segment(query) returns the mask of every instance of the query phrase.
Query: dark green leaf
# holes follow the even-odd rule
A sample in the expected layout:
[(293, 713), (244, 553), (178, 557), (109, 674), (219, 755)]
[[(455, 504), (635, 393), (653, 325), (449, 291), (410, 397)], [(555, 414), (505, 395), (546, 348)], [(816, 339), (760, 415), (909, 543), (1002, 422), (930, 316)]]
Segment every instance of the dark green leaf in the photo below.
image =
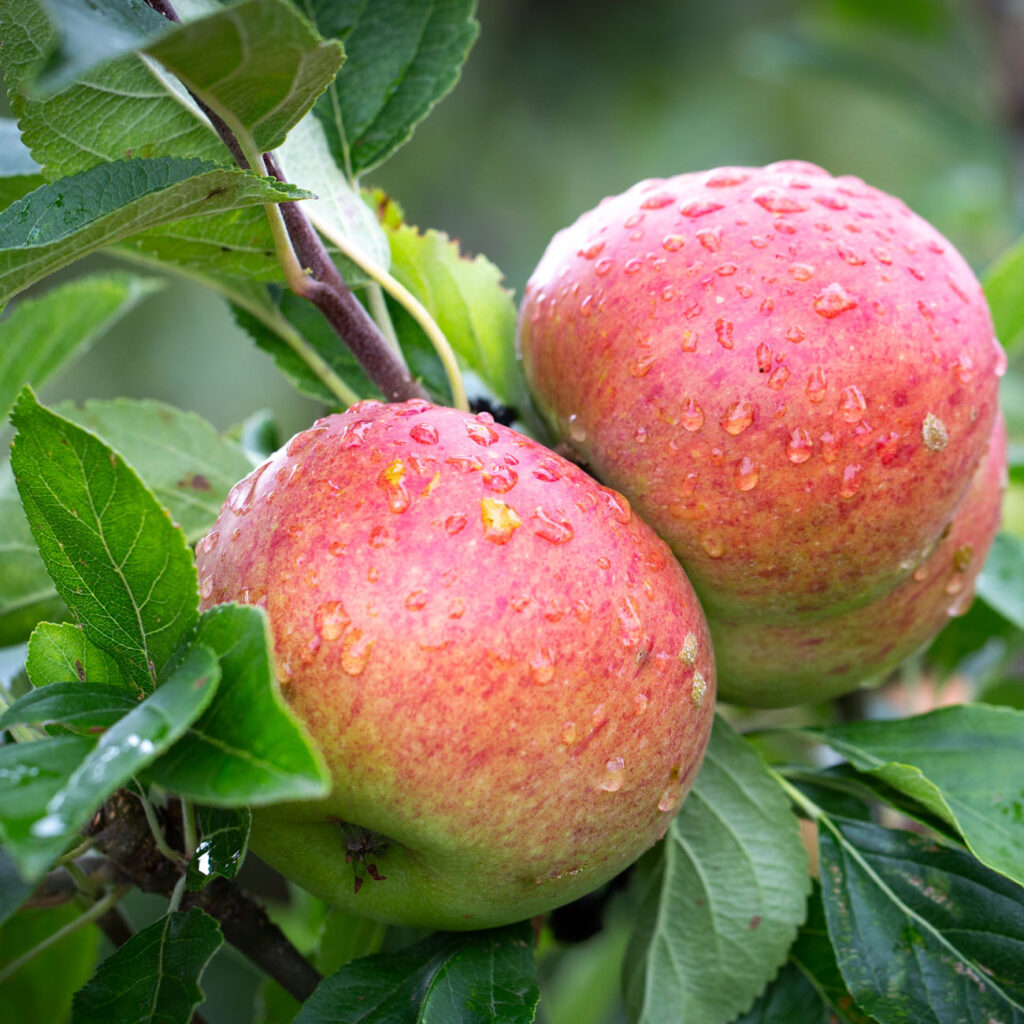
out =
[(36, 189), (0, 213), (0, 307), (13, 295), (39, 279), (89, 253), (159, 224), (259, 204), (304, 198), (307, 194), (296, 187), (235, 169), (220, 168), (200, 160), (162, 157), (153, 159), (132, 159), (103, 164)]
[(97, 732), (110, 726), (138, 706), (138, 702), (130, 696), (124, 688), (100, 683), (74, 682), (57, 682), (31, 691), (14, 702), (0, 717), (0, 728), (7, 728), (16, 724), (59, 723), (80, 731)]
[(747, 1009), (783, 963), (804, 916), (809, 883), (806, 855), (796, 819), (785, 796), (757, 753), (718, 716), (703, 765), (692, 790), (661, 845), (639, 863), (636, 875), (641, 901), (636, 930), (627, 953), (624, 975), (625, 1000), (634, 1022), (723, 1021)]
[(277, 687), (265, 614), (253, 606), (221, 605), (206, 612), (200, 620), (196, 641), (214, 650), (220, 659), (222, 679), (215, 702), (175, 747), (151, 766), (147, 776), (169, 789), (208, 805), (230, 807), (323, 797), (330, 789), (327, 775), (304, 730), (288, 709)]
[(210, 960), (224, 942), (217, 922), (197, 908), (184, 913), (172, 913), (139, 932), (101, 964), (84, 988), (74, 996), (72, 1024), (188, 1024), (195, 1008), (204, 998), (198, 982)]
[[(282, 373), (304, 394), (335, 408), (339, 405), (339, 398), (314, 371), (307, 360), (296, 351), (295, 342), (307, 346), (360, 397), (379, 397), (379, 392), (369, 381), (353, 355), (311, 303), (289, 293), (282, 294), (278, 306), (268, 302), (267, 318), (259, 318), (236, 304), (231, 306), (238, 323), (253, 339), (257, 346), (272, 356)], [(277, 322), (276, 330), (269, 325), (268, 319)]]
[(290, 128), (302, 117), (335, 76), (344, 59), (344, 50), (336, 41), (322, 41), (296, 9), (282, 0), (243, 0), (226, 9), (185, 25), (145, 49), (173, 72), (228, 122), (235, 134), (246, 133), (261, 153), (282, 144)]
[(163, 286), (159, 279), (138, 277), (121, 273), (96, 275), (76, 280), (54, 288), (38, 299), (24, 299), (0, 324), (0, 412), (5, 419), (18, 392), (25, 383), (37, 388), (55, 372), (85, 351), (142, 299)]
[(45, 69), (33, 84), (37, 90), (49, 92), (59, 90), (94, 66), (127, 52), (138, 49), (156, 36), (173, 29), (173, 24), (144, 3), (110, 0), (100, 4), (92, 0), (46, 0), (46, 5), (57, 29), (58, 46), (50, 53)]
[[(0, 926), (23, 904), (32, 891), (32, 886), (21, 879), (14, 860), (4, 849), (0, 847)], [(5, 948), (0, 944), (0, 949)]]
[(958, 1024), (963, 1021), (1017, 1024), (1024, 1020), (1024, 889), (987, 868), (965, 852), (943, 847), (911, 833), (890, 831), (868, 823), (836, 820), (836, 831), (822, 826), (819, 839), (826, 915), (840, 970), (855, 1001), (884, 1024)]
[[(101, 935), (98, 927), (91, 925), (71, 933), (27, 963), (0, 987), (0, 1008), (7, 1024), (62, 1024), (68, 1020), (73, 994), (88, 978), (95, 964)], [(82, 911), (73, 904), (53, 908), (24, 910), (0, 927), (0, 967), (24, 954), (60, 929), (72, 923)]]
[(98, 684), (109, 684), (123, 689), (128, 686), (114, 658), (88, 640), (83, 630), (70, 623), (41, 623), (30, 636), (26, 668), (29, 678), (36, 687), (77, 679)]
[(1003, 254), (985, 274), (983, 279), (985, 294), (992, 314), (997, 336), (1009, 354), (1015, 353), (1024, 341), (1024, 263), (1024, 237)]
[(293, 1024), (382, 1024), (386, 1022), (417, 1021), (426, 1024), (527, 1024), (533, 1020), (539, 997), (532, 947), (532, 932), (528, 923), (488, 931), (462, 934), (440, 933), (397, 953), (375, 955), (354, 961), (323, 981), (295, 1018)]
[(832, 1018), (827, 1004), (807, 977), (793, 963), (787, 963), (749, 1011), (736, 1018), (735, 1024), (813, 1024), (831, 1024)]
[(189, 863), (187, 885), (190, 890), (199, 890), (215, 877), (234, 878), (246, 855), (251, 824), (251, 812), (247, 809), (198, 807), (197, 812), (197, 822), (200, 839), (194, 855)]
[(344, 41), (347, 60), (333, 85), (318, 102), (315, 111), (325, 126), (334, 156), (350, 180), (382, 162), (411, 135), (415, 126), (457, 82), (462, 64), (479, 28), (473, 18), (476, 0), (378, 0), (370, 5), (358, 0), (313, 0), (303, 3), (322, 35)]
[(977, 582), (977, 595), (1019, 629), (1024, 629), (1024, 540), (1014, 535), (1004, 532), (995, 537), (991, 551)]
[(0, 835), (18, 866), (22, 877), (31, 881), (39, 877), (66, 845), (63, 837), (40, 837), (31, 832), (32, 825), (43, 816), (50, 801), (61, 789), (96, 744), (91, 738), (68, 735), (0, 746)]
[(129, 466), (97, 438), (39, 405), (27, 388), (18, 399), (12, 421), (19, 431), (12, 445), (12, 466), (36, 542), (60, 596), (75, 613), (89, 640), (115, 657), (127, 680), (141, 690), (151, 689), (161, 668), (196, 621), (198, 597), (194, 564), (184, 537)]
[(1024, 756), (1024, 713), (1008, 708), (968, 705), (941, 709), (904, 720), (868, 721), (831, 726), (817, 734), (860, 770), (877, 775), (887, 784), (911, 797), (937, 816), (956, 826), (975, 855), (991, 868), (1024, 882)]
[(98, 436), (125, 458), (184, 532), (190, 544), (199, 540), (213, 525), (230, 488), (252, 470), (252, 464), (238, 446), (219, 435), (213, 426), (194, 413), (180, 410), (160, 402), (116, 399), (103, 401), (88, 401), (81, 407), (59, 406), (60, 413)]
[[(219, 681), (218, 665), (213, 652), (202, 646), (193, 646), (176, 670), (165, 683), (106, 730), (57, 791), (48, 799), (43, 814), (29, 826), (30, 839), (53, 843), (59, 849), (85, 824), (96, 809), (116, 790), (172, 746), (209, 704)], [(12, 851), (26, 875), (41, 874), (49, 864), (46, 860), (34, 856), (35, 846), (31, 842), (25, 852), (12, 841)], [(34, 744), (17, 744), (31, 748)]]

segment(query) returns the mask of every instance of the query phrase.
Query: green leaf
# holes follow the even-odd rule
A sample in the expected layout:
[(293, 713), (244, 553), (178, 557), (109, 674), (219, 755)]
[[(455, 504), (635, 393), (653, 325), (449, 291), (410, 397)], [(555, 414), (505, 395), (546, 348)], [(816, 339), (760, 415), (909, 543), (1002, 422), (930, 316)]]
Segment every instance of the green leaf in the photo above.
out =
[(350, 180), (381, 163), (412, 134), (415, 126), (458, 81), (460, 69), (479, 29), (474, 19), (475, 0), (376, 0), (372, 5), (359, 0), (305, 0), (303, 6), (323, 36), (342, 39), (347, 57), (344, 66), (315, 109), (325, 127), (335, 159)]
[(753, 1007), (735, 1020), (735, 1024), (823, 1024), (832, 1024), (833, 1018), (827, 1004), (806, 976), (793, 963), (787, 963), (774, 980), (756, 1001)]
[(62, 601), (58, 598), (40, 557), (20, 500), (17, 495), (9, 465), (5, 463), (0, 466), (0, 647), (12, 645), (26, 640), (38, 622), (43, 619), (62, 619), (67, 613)]
[(36, 389), (55, 372), (86, 350), (141, 300), (163, 286), (161, 280), (120, 273), (85, 277), (54, 288), (40, 298), (24, 299), (0, 324), (0, 412), (5, 419), (19, 390), (27, 383)]
[(197, 619), (196, 571), (184, 538), (131, 468), (96, 437), (39, 405), (27, 388), (18, 399), (12, 421), (19, 431), (12, 445), (12, 464), (23, 503), (41, 553), (60, 596), (74, 612), (90, 641), (115, 657), (129, 683), (144, 691), (152, 688), (158, 673)]
[[(430, 230), (421, 235), (414, 227), (403, 224), (388, 230), (392, 253), (392, 274), (423, 304), (440, 326), (463, 366), (473, 371), (501, 402), (524, 409), (529, 402), (515, 355), (514, 342), (516, 312), (511, 293), (502, 286), (502, 273), (482, 255), (472, 259), (462, 256), (458, 245), (441, 232)], [(403, 344), (417, 349), (422, 362), (423, 352), (433, 353), (428, 342), (408, 315), (397, 314), (396, 322)]]
[(57, 682), (33, 690), (16, 700), (0, 717), (0, 729), (19, 724), (56, 723), (87, 732), (100, 731), (114, 724), (122, 717), (136, 708), (139, 704), (121, 687), (89, 682)]
[(1024, 629), (1024, 539), (1003, 531), (995, 536), (990, 554), (977, 580), (976, 589), (978, 596), (1019, 629)]
[(0, 746), (0, 835), (25, 880), (34, 881), (63, 849), (65, 842), (64, 838), (38, 837), (31, 832), (32, 825), (43, 816), (50, 801), (63, 786), (95, 745), (95, 739), (68, 735)]
[[(321, 123), (312, 113), (297, 123), (276, 155), (287, 179), (315, 193), (317, 198), (306, 201), (303, 209), (314, 224), (326, 237), (337, 244), (344, 243), (358, 250), (383, 269), (388, 269), (391, 259), (389, 243), (375, 213), (335, 164)], [(352, 285), (351, 274), (342, 266), (343, 277)]]
[(836, 960), (836, 955), (829, 937), (820, 887), (816, 883), (808, 904), (807, 920), (801, 928), (796, 941), (790, 952), (790, 961), (813, 987), (838, 1024), (872, 1024), (873, 1020), (856, 1005), (847, 989)]
[[(21, 879), (17, 870), (16, 863), (7, 851), (0, 847), (0, 925), (10, 918), (24, 902), (32, 892), (32, 886)], [(0, 954), (7, 952), (0, 932)]]
[(1015, 354), (1024, 342), (1024, 251), (1024, 237), (1007, 250), (984, 275), (983, 280), (985, 295), (991, 311), (997, 336), (1009, 355)]
[(214, 523), (231, 487), (252, 470), (252, 464), (239, 447), (219, 434), (211, 424), (194, 413), (151, 400), (114, 399), (101, 401), (88, 401), (81, 407), (60, 405), (59, 410), (62, 415), (97, 435), (125, 458), (184, 532), (190, 544), (204, 536)]
[(1024, 762), (1024, 713), (1007, 708), (970, 705), (945, 708), (903, 720), (857, 722), (832, 726), (814, 733), (859, 769), (877, 776), (958, 828), (972, 852), (986, 865), (1020, 882), (1024, 880)]
[[(0, 1004), (6, 1021), (21, 1024), (62, 1024), (68, 1020), (73, 994), (88, 979), (96, 961), (101, 935), (98, 926), (90, 925), (71, 933), (27, 963), (0, 987)], [(81, 913), (81, 909), (72, 904), (45, 909), (24, 910), (0, 927), (0, 967), (33, 948), (63, 927), (72, 923)]]
[(247, 809), (198, 807), (197, 812), (197, 822), (200, 840), (188, 867), (187, 886), (189, 890), (199, 890), (215, 877), (234, 878), (241, 866), (247, 851), (251, 824), (251, 812)]
[[(215, 655), (208, 648), (193, 646), (170, 678), (153, 693), (108, 728), (59, 789), (48, 799), (42, 815), (29, 826), (27, 843), (20, 843), (17, 836), (9, 836), (11, 851), (27, 877), (37, 877), (45, 871), (53, 857), (111, 794), (172, 746), (210, 703), (219, 681), (219, 672)], [(31, 748), (35, 743), (16, 745)]]
[(144, 3), (106, 2), (101, 5), (92, 0), (46, 0), (46, 6), (56, 28), (56, 43), (41, 74), (32, 84), (35, 89), (45, 92), (57, 91), (94, 66), (127, 52), (138, 49), (155, 37), (173, 29), (173, 24)]
[(196, 907), (186, 913), (171, 913), (139, 932), (100, 965), (85, 987), (74, 996), (72, 1024), (188, 1024), (195, 1008), (204, 998), (199, 981), (208, 963), (224, 941), (217, 922)]
[(413, 1020), (431, 1024), (486, 1024), (499, 1020), (504, 1024), (532, 1023), (539, 998), (529, 922), (491, 931), (459, 934), (439, 933), (400, 952), (370, 956), (354, 961), (323, 981), (295, 1018), (292, 1024), (376, 1024)]
[(804, 916), (809, 883), (806, 854), (790, 804), (757, 753), (718, 716), (700, 773), (679, 815), (673, 821), (663, 842), (639, 863), (636, 880), (641, 900), (636, 929), (627, 953), (624, 975), (625, 1000), (632, 1021), (646, 1024), (684, 1020), (691, 1024), (725, 1021), (746, 1010), (783, 963)]
[(58, 624), (45, 622), (38, 625), (30, 637), (26, 665), (27, 674), (35, 687), (42, 687), (48, 684), (77, 679), (98, 684), (107, 684), (124, 689), (127, 685), (116, 661), (113, 657), (89, 641), (82, 629), (70, 623)]
[(195, 641), (214, 649), (220, 660), (221, 682), (215, 702), (177, 745), (149, 768), (147, 777), (200, 803), (227, 808), (325, 796), (330, 787), (326, 771), (302, 727), (292, 715), (281, 696), (276, 680), (266, 619), (261, 610), (251, 606), (221, 605), (208, 610), (200, 620)]
[(282, 0), (244, 0), (204, 18), (184, 25), (145, 48), (224, 118), (235, 134), (249, 136), (260, 153), (274, 149), (283, 142), (290, 128), (302, 117), (336, 75), (344, 59), (344, 48), (335, 41), (322, 41), (296, 9)]
[(0, 209), (2, 209), (43, 183), (38, 166), (32, 158), (28, 149), (21, 140), (21, 136), (16, 122), (9, 118), (0, 118)]
[(152, 159), (131, 159), (102, 164), (49, 185), (41, 186), (0, 213), (0, 306), (21, 290), (50, 273), (95, 250), (162, 223), (259, 204), (305, 198), (307, 194), (293, 186), (231, 168), (220, 168), (200, 160), (164, 157)]
[(958, 1024), (963, 1021), (998, 1021), (1003, 1024), (1024, 1022), (1024, 890), (960, 850), (947, 849), (912, 833), (890, 831), (868, 823), (836, 820), (833, 828), (821, 828), (819, 838), (826, 915), (840, 970), (855, 1001), (883, 1024)]
[(349, 349), (311, 303), (285, 291), (275, 305), (267, 297), (262, 318), (232, 302), (232, 310), (240, 327), (252, 337), (256, 345), (272, 357), (280, 370), (300, 392), (333, 408), (339, 405), (338, 397), (285, 339), (291, 337), (314, 352), (332, 372), (352, 388), (359, 397), (379, 397), (380, 393), (370, 382)]

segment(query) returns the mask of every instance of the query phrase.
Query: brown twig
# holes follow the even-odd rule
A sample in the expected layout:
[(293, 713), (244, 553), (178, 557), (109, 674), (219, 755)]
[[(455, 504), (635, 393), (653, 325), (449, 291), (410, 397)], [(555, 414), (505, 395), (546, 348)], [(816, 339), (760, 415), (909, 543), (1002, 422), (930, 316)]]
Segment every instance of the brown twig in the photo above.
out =
[[(320, 975), (289, 941), (251, 896), (237, 885), (218, 877), (199, 891), (185, 894), (180, 909), (199, 907), (217, 920), (226, 939), (263, 971), (277, 981), (298, 1001), (305, 1001), (320, 982)], [(97, 813), (87, 831), (95, 839), (94, 848), (103, 852), (124, 878), (143, 891), (170, 897), (181, 874), (180, 867), (165, 858), (158, 849), (139, 800), (127, 790), (119, 790)], [(168, 842), (174, 848), (181, 848), (180, 809), (175, 801), (159, 817)]]
[[(388, 343), (376, 324), (350, 290), (328, 254), (315, 229), (297, 202), (279, 204), (291, 245), (299, 264), (309, 275), (295, 286), (295, 291), (315, 304), (337, 335), (352, 352), (366, 373), (389, 402), (427, 397), (425, 390), (420, 386)], [(224, 121), (190, 90), (191, 94), (239, 165), (247, 170), (250, 165), (233, 133)], [(170, 0), (147, 0), (149, 6), (170, 20), (177, 22), (179, 18)], [(264, 154), (267, 173), (280, 181), (286, 181), (272, 154)]]

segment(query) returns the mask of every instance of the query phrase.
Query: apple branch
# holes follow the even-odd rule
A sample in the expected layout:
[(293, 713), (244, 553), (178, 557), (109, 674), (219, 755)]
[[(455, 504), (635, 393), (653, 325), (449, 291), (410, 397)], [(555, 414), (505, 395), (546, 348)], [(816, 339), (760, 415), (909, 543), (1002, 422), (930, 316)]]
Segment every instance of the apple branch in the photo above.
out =
[[(328, 254), (315, 229), (298, 203), (281, 203), (270, 215), (273, 227), (279, 209), (287, 237), (286, 241), (276, 238), (278, 254), (290, 288), (297, 294), (314, 303), (341, 340), (351, 351), (366, 373), (388, 402), (427, 397), (427, 393), (412, 376), (399, 353), (393, 349), (376, 324), (356, 298)], [(224, 120), (190, 89), (190, 93), (238, 164), (245, 169), (264, 171), (283, 182), (283, 176), (271, 153), (263, 155), (264, 167), (254, 167), (236, 136)], [(150, 7), (172, 22), (181, 21), (170, 0), (146, 0)]]

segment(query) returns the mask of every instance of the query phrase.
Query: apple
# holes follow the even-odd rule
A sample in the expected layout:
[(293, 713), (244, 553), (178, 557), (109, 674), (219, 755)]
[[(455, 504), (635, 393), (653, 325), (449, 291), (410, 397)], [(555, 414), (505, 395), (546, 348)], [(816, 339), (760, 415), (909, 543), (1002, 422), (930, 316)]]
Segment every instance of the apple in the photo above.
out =
[[(523, 365), (538, 406), (577, 459), (622, 493), (675, 551), (702, 599), (717, 650), (720, 697), (753, 705), (782, 705), (831, 697), (892, 666), (894, 651), (907, 651), (905, 620), (879, 613), (896, 593), (911, 585), (953, 521), (989, 448), (997, 407), (997, 379), (1006, 367), (979, 284), (952, 244), (898, 200), (851, 177), (835, 177), (808, 163), (789, 161), (762, 168), (725, 168), (642, 183), (602, 203), (555, 236), (526, 287), (517, 327)], [(971, 548), (982, 551), (995, 527), (993, 520)], [(914, 647), (930, 638), (914, 630)]]
[(490, 419), (415, 401), (394, 405), (365, 402), (316, 422), (233, 488), (213, 530), (197, 546), (197, 561), (204, 606), (235, 600), (267, 609), (281, 690), (322, 751), (334, 780), (326, 799), (257, 809), (251, 843), (258, 854), (318, 897), (349, 910), (393, 923), (449, 929), (492, 927), (546, 911), (591, 890), (624, 868), (660, 837), (691, 786), (710, 732), (716, 675), (709, 635), (698, 600), (672, 553), (618, 496), (548, 449)]

